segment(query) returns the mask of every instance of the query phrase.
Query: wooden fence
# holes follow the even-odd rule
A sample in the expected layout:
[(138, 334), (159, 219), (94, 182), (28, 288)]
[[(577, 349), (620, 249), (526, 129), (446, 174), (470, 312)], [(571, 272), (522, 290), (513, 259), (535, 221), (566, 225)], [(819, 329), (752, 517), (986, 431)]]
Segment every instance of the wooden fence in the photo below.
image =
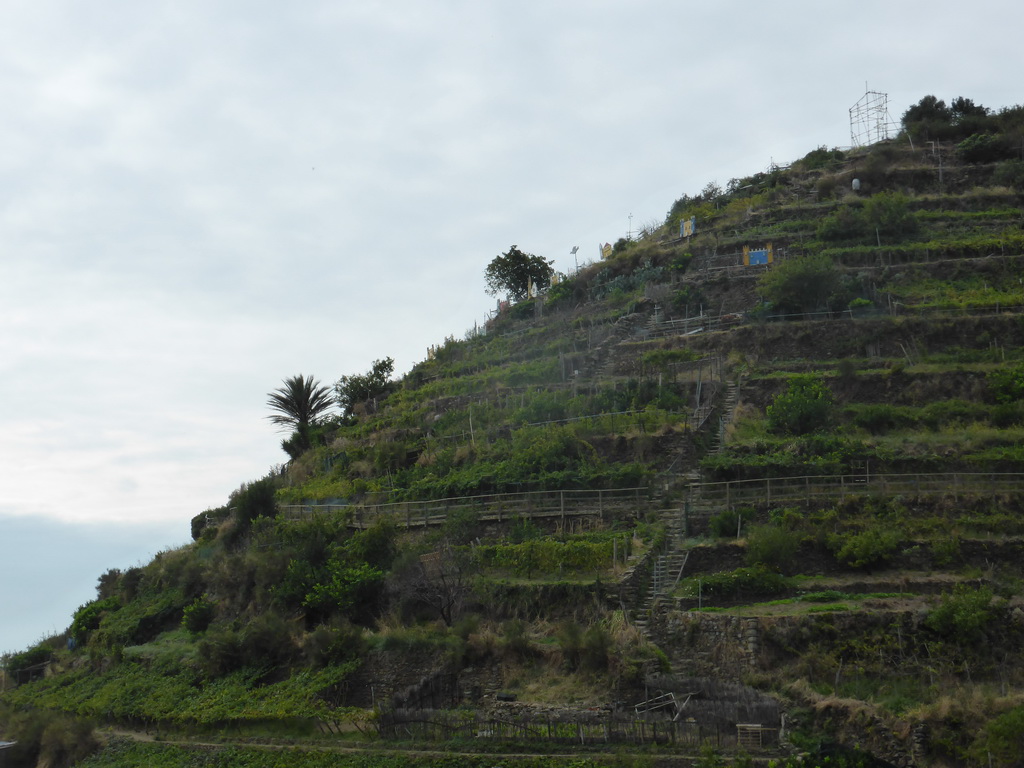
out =
[[(436, 526), (444, 523), (451, 514), (467, 511), (475, 512), (482, 522), (504, 522), (515, 519), (561, 519), (592, 517), (605, 520), (617, 515), (641, 516), (652, 508), (652, 491), (647, 486), (623, 489), (539, 491), (455, 497), (433, 500), (374, 504), (312, 503), (279, 506), (279, 513), (294, 520), (321, 514), (348, 514), (353, 528), (367, 528), (384, 516), (408, 528)], [(815, 475), (694, 483), (690, 487), (690, 508), (711, 507), (730, 509), (738, 505), (792, 501), (812, 502), (819, 499), (852, 496), (932, 496), (991, 495), (1005, 493), (1024, 493), (1024, 473), (953, 472), (949, 473)]]
[[(443, 742), (455, 739), (485, 739), (497, 741), (542, 741), (558, 744), (596, 745), (612, 743), (641, 744), (664, 744), (698, 747), (705, 745), (735, 747), (738, 743), (738, 730), (736, 725), (725, 723), (700, 723), (689, 720), (674, 721), (666, 718), (644, 718), (622, 713), (582, 713), (577, 717), (510, 714), (504, 715), (470, 710), (394, 710), (381, 713), (377, 726), (382, 739)], [(778, 742), (778, 727), (757, 725), (758, 746), (768, 746)], [(748, 731), (756, 726), (744, 725)]]
[(691, 486), (691, 502), (701, 505), (718, 505), (729, 508), (739, 504), (770, 503), (785, 501), (812, 501), (820, 498), (869, 495), (894, 496), (961, 495), (987, 495), (1024, 492), (1024, 473), (955, 472), (923, 474), (856, 474), (784, 477), (697, 483)]
[(397, 502), (377, 504), (316, 503), (293, 505), (279, 505), (279, 512), (288, 518), (299, 518), (321, 514), (347, 513), (352, 516), (352, 527), (366, 528), (382, 517), (386, 517), (407, 528), (431, 526), (443, 524), (451, 514), (466, 511), (476, 512), (482, 522), (501, 522), (518, 518), (560, 518), (588, 516), (603, 519), (609, 514), (625, 511), (638, 515), (647, 510), (650, 504), (650, 491), (646, 486), (625, 489), (567, 490), (491, 494), (420, 501)]

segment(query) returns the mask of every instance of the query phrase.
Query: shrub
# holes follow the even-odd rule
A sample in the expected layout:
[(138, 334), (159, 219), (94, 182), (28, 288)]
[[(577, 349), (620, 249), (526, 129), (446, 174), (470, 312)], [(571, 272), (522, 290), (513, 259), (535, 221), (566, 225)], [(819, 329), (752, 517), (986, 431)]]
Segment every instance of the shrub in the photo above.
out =
[(215, 526), (224, 520), (229, 514), (229, 510), (227, 506), (213, 509), (209, 509), (195, 516), (191, 520), (191, 535), (193, 540), (197, 541), (209, 531), (217, 532)]
[[(973, 749), (978, 764), (1009, 766), (1018, 765), (1020, 757), (1024, 752), (1024, 706), (1018, 706), (994, 718), (986, 724)], [(999, 762), (993, 763), (993, 758)]]
[(693, 578), (687, 580), (688, 592), (696, 596), (698, 588), (704, 596), (731, 599), (747, 596), (759, 596), (779, 594), (789, 588), (790, 583), (788, 579), (761, 566), (739, 568), (733, 571), (712, 574), (699, 579)]
[(891, 430), (912, 427), (917, 423), (917, 416), (913, 411), (905, 407), (897, 406), (886, 403), (870, 403), (859, 406), (854, 413), (852, 420), (857, 427), (864, 429), (873, 434), (883, 434)]
[(477, 510), (466, 508), (459, 508), (449, 513), (442, 527), (442, 537), (451, 544), (456, 546), (465, 545), (469, 543), (480, 534), (481, 529), (480, 514)]
[(709, 521), (709, 529), (713, 535), (722, 538), (738, 536), (742, 530), (742, 524), (754, 518), (754, 509), (742, 509), (740, 510), (725, 510), (713, 516)]
[(512, 544), (520, 544), (529, 541), (536, 540), (542, 537), (542, 531), (530, 518), (519, 518), (513, 524), (509, 532), (509, 542)]
[(992, 426), (999, 428), (1006, 428), (1019, 425), (1024, 423), (1024, 403), (1015, 402), (1013, 403), (1002, 403), (993, 407), (990, 413), (989, 419)]
[(876, 233), (880, 236), (898, 239), (915, 234), (918, 229), (918, 223), (910, 209), (907, 197), (899, 193), (882, 192), (871, 197), (864, 204), (864, 220), (870, 234)]
[(209, 629), (197, 647), (197, 655), (203, 672), (210, 678), (220, 677), (240, 669), (246, 661), (241, 648), (241, 643), (239, 635), (235, 630), (229, 627), (215, 627)]
[(750, 526), (747, 536), (747, 543), (745, 559), (748, 565), (762, 565), (778, 572), (785, 572), (793, 562), (799, 546), (798, 539), (789, 531), (773, 525)]
[(834, 405), (832, 394), (821, 378), (809, 375), (801, 375), (790, 380), (787, 390), (776, 396), (766, 410), (769, 431), (777, 434), (802, 435), (827, 428), (832, 420)]
[(1018, 364), (1011, 367), (1005, 367), (989, 372), (987, 380), (990, 396), (995, 402), (1003, 404), (1014, 403), (1024, 399), (1024, 364)]
[(957, 145), (957, 149), (964, 162), (971, 163), (988, 163), (1006, 159), (1013, 156), (1014, 148), (1009, 146), (1004, 137), (991, 134), (979, 133), (968, 137)]
[(565, 621), (559, 625), (556, 631), (556, 639), (560, 648), (566, 668), (570, 671), (575, 671), (579, 666), (583, 642), (583, 629), (576, 621)]
[(676, 255), (669, 264), (669, 270), (673, 272), (682, 273), (686, 271), (690, 265), (693, 259), (693, 254), (689, 252)]
[(901, 545), (903, 538), (899, 531), (874, 527), (858, 533), (846, 534), (833, 534), (827, 541), (829, 547), (840, 561), (853, 568), (870, 567), (885, 562)]
[(828, 256), (818, 254), (788, 258), (774, 265), (760, 277), (757, 288), (759, 294), (781, 312), (810, 312), (826, 306), (841, 289), (841, 277), (833, 262)]
[(944, 567), (949, 567), (961, 559), (961, 541), (959, 537), (955, 535), (951, 535), (933, 541), (931, 545), (931, 551), (934, 562), (938, 565)]
[(975, 587), (965, 584), (957, 584), (952, 593), (943, 594), (940, 605), (931, 612), (925, 620), (925, 625), (937, 633), (953, 639), (962, 644), (968, 644), (977, 640), (991, 620), (993, 612), (991, 606), (993, 595), (992, 590), (985, 586)]
[[(4, 667), (19, 683), (24, 681), (24, 673), (31, 671), (31, 676), (35, 677), (37, 671), (32, 668), (45, 664), (52, 658), (53, 650), (45, 644), (40, 643), (25, 651), (14, 654), (6, 658)], [(38, 672), (40, 677), (43, 671), (39, 669)]]
[(545, 294), (546, 303), (551, 306), (572, 300), (583, 300), (585, 296), (579, 280), (562, 277), (559, 282), (552, 284)]
[(296, 657), (298, 649), (291, 634), (290, 624), (276, 612), (266, 612), (251, 621), (241, 633), (229, 630), (216, 633), (207, 633), (207, 639), (201, 642), (199, 648), (200, 656), (209, 661), (208, 670), (219, 676), (244, 666), (275, 668), (286, 665)]
[(266, 477), (262, 479), (245, 485), (231, 496), (230, 504), (234, 507), (236, 519), (243, 523), (248, 523), (260, 516), (273, 517), (277, 514), (275, 495), (276, 486), (273, 477)]
[(820, 239), (830, 242), (839, 242), (864, 237), (867, 231), (866, 223), (859, 207), (843, 204), (836, 210), (824, 218), (818, 228), (816, 234)]
[(532, 647), (526, 631), (526, 625), (522, 620), (513, 619), (506, 622), (503, 627), (502, 645), (505, 653), (518, 658), (523, 659), (532, 655)]
[(84, 644), (92, 632), (99, 627), (101, 621), (106, 614), (120, 609), (121, 605), (117, 598), (111, 597), (101, 600), (96, 600), (82, 606), (75, 612), (70, 629), (71, 636), (78, 644)]
[(609, 665), (608, 655), (612, 642), (608, 632), (602, 625), (596, 624), (588, 628), (582, 637), (581, 660), (583, 668), (589, 671), (598, 672), (606, 670)]
[(206, 630), (212, 621), (215, 613), (215, 606), (205, 595), (197, 598), (189, 605), (185, 607), (182, 619), (182, 627), (192, 633), (200, 633)]
[(803, 170), (808, 171), (829, 167), (843, 160), (845, 156), (844, 152), (837, 148), (830, 149), (824, 146), (821, 146), (811, 151), (806, 155), (795, 163)]
[(15, 742), (1, 753), (0, 763), (11, 767), (44, 765), (50, 768), (68, 768), (79, 763), (100, 747), (90, 722), (51, 712), (39, 711), (12, 713), (1, 711), (0, 719), (5, 725), (5, 735)]
[(834, 176), (822, 176), (816, 183), (816, 192), (819, 200), (829, 199), (833, 196), (838, 185), (838, 179)]
[(346, 416), (351, 416), (358, 405), (374, 399), (387, 396), (395, 386), (390, 380), (394, 367), (394, 361), (390, 356), (380, 360), (374, 361), (369, 372), (362, 374), (355, 374), (341, 377), (334, 385), (336, 399), (339, 406)]
[(1001, 163), (997, 166), (993, 174), (993, 182), (998, 185), (1007, 187), (1019, 191), (1024, 190), (1024, 161), (1016, 160), (1010, 160)]
[(334, 664), (339, 664), (359, 657), (366, 645), (361, 630), (348, 622), (342, 621), (336, 625), (330, 626), (322, 625), (306, 636), (302, 646), (302, 652), (307, 661), (315, 667), (324, 667)]
[(346, 547), (350, 555), (357, 560), (364, 562), (377, 569), (388, 570), (398, 554), (398, 545), (397, 541), (398, 531), (394, 521), (386, 517), (374, 523), (371, 527), (354, 533), (349, 540)]

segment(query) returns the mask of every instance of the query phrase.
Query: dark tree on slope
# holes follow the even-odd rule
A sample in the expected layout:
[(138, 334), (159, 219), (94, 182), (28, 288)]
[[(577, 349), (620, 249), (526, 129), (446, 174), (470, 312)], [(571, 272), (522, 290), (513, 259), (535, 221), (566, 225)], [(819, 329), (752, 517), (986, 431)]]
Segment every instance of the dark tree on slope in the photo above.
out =
[(518, 302), (528, 297), (528, 290), (531, 282), (540, 288), (549, 287), (553, 270), (551, 265), (553, 262), (538, 256), (520, 251), (516, 245), (512, 245), (508, 251), (494, 258), (485, 270), (485, 277), (488, 293), (492, 295), (504, 291), (511, 301)]
[(392, 390), (392, 383), (390, 379), (394, 368), (394, 361), (390, 356), (374, 362), (371, 369), (367, 374), (355, 374), (341, 377), (335, 385), (335, 391), (337, 402), (346, 416), (351, 416), (357, 406), (368, 401), (387, 395)]
[(932, 95), (928, 95), (905, 111), (901, 120), (903, 128), (914, 140), (921, 142), (931, 140), (961, 140), (977, 132), (991, 130), (995, 127), (989, 119), (990, 110), (968, 98), (958, 97), (949, 105)]
[(762, 275), (758, 282), (757, 291), (763, 298), (771, 303), (775, 311), (786, 313), (812, 312), (826, 307), (841, 289), (841, 276), (830, 258), (820, 253), (806, 256), (798, 256), (781, 261)]
[(436, 614), (449, 628), (460, 618), (465, 603), (471, 593), (472, 569), (467, 555), (447, 541), (443, 541), (436, 551), (423, 555), (416, 561), (408, 561), (392, 575), (392, 589), (399, 600), (414, 608), (424, 608)]
[(321, 384), (312, 376), (306, 377), (301, 374), (285, 380), (283, 386), (268, 394), (267, 406), (273, 411), (268, 417), (274, 424), (294, 430), (289, 439), (282, 442), (282, 447), (293, 459), (311, 446), (310, 428), (317, 425), (321, 420), (322, 415), (332, 406), (333, 400), (329, 389)]

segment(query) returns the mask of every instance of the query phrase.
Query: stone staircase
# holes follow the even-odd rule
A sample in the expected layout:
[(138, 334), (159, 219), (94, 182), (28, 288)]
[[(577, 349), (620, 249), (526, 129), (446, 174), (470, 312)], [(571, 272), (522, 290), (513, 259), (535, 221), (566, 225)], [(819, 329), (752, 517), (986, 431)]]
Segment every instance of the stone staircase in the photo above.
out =
[[(664, 512), (662, 516), (667, 532), (667, 540), (661, 553), (657, 555), (652, 565), (646, 592), (638, 602), (634, 624), (646, 634), (649, 619), (660, 598), (669, 596), (685, 573), (685, 567), (690, 552), (686, 548), (686, 541), (691, 532), (687, 527), (716, 513), (718, 507), (702, 503), (701, 494), (701, 474), (697, 466), (677, 474), (678, 483), (689, 486), (690, 491), (684, 508)], [(718, 429), (712, 434), (708, 453), (718, 452), (723, 448), (725, 428), (731, 422), (739, 399), (740, 381), (728, 381), (722, 404)]]
[(669, 596), (684, 573), (689, 554), (685, 546), (686, 536), (684, 515), (682, 510), (677, 509), (664, 512), (662, 518), (666, 526), (666, 542), (661, 552), (657, 554), (652, 564), (646, 591), (638, 602), (634, 623), (641, 631), (646, 633), (649, 618), (659, 598)]
[(728, 381), (720, 412), (721, 414), (717, 427), (711, 434), (711, 439), (708, 449), (708, 453), (716, 453), (721, 451), (724, 445), (725, 429), (732, 421), (739, 398), (740, 386), (739, 381)]
[(686, 564), (689, 554), (687, 550), (675, 549), (669, 549), (663, 553), (659, 555), (653, 565), (650, 580), (647, 591), (637, 610), (634, 625), (642, 632), (646, 634), (649, 621), (653, 611), (656, 610), (658, 599), (669, 596), (684, 573)]

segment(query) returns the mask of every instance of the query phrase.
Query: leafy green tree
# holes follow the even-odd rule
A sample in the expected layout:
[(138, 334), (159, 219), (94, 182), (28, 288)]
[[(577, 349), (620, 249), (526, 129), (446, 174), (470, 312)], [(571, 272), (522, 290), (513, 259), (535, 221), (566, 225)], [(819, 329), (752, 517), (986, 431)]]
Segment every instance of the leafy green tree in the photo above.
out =
[(989, 115), (990, 110), (980, 104), (976, 105), (971, 98), (958, 97), (950, 104), (950, 112), (953, 122), (960, 123), (967, 119), (974, 117), (985, 117)]
[(872, 527), (860, 532), (830, 535), (827, 544), (838, 560), (853, 568), (870, 568), (884, 563), (898, 550), (903, 540), (902, 534), (898, 530), (878, 527)]
[(269, 476), (256, 481), (245, 484), (238, 490), (231, 495), (229, 503), (234, 509), (236, 517), (240, 522), (248, 523), (259, 517), (271, 518), (277, 515), (276, 494), (276, 485), (273, 477)]
[(119, 600), (115, 596), (99, 600), (94, 600), (82, 606), (75, 612), (69, 632), (78, 644), (84, 644), (92, 632), (98, 628), (104, 616), (120, 609), (121, 605)]
[(986, 724), (973, 749), (979, 765), (987, 765), (1005, 767), (1019, 765), (1019, 758), (1024, 752), (1024, 706), (1018, 706), (994, 718)]
[(342, 376), (335, 385), (335, 393), (337, 402), (345, 416), (351, 416), (358, 405), (388, 394), (392, 386), (390, 378), (394, 369), (394, 360), (390, 356), (373, 362), (370, 372), (363, 374), (356, 374), (348, 376)]
[(378, 593), (383, 585), (384, 573), (366, 563), (354, 563), (338, 558), (328, 562), (325, 570), (324, 581), (314, 584), (302, 603), (305, 607), (317, 610), (325, 614), (336, 613), (347, 613), (358, 606), (360, 613), (368, 614), (375, 603)]
[(541, 288), (548, 287), (554, 270), (551, 265), (553, 262), (538, 256), (521, 251), (516, 245), (512, 245), (508, 251), (494, 258), (484, 271), (488, 294), (495, 295), (503, 290), (511, 301), (517, 302), (527, 298), (530, 282)]
[(188, 631), (195, 634), (201, 633), (207, 629), (214, 618), (216, 607), (204, 594), (184, 608), (181, 626)]
[(883, 192), (872, 196), (864, 203), (864, 219), (872, 235), (877, 231), (879, 236), (893, 237), (897, 238), (914, 234), (918, 228), (918, 222), (910, 209), (907, 197), (900, 193)]
[(757, 289), (760, 295), (778, 310), (784, 312), (809, 312), (827, 306), (832, 298), (840, 291), (842, 280), (839, 272), (830, 258), (824, 255), (817, 254), (788, 258), (779, 262), (761, 276)]
[(312, 376), (306, 377), (301, 374), (285, 380), (283, 386), (268, 394), (267, 406), (273, 411), (268, 417), (274, 424), (294, 430), (292, 437), (282, 443), (282, 447), (293, 459), (312, 446), (310, 428), (318, 424), (322, 416), (333, 404), (329, 389), (321, 384)]
[(985, 133), (975, 133), (958, 144), (957, 148), (964, 161), (970, 163), (989, 163), (1012, 158), (1016, 148), (1012, 146), (1001, 136)]
[(926, 616), (925, 625), (942, 635), (950, 637), (962, 644), (972, 643), (978, 640), (993, 617), (992, 607), (993, 593), (987, 586), (976, 587), (961, 583), (954, 586), (953, 593), (944, 593), (939, 606)]
[(904, 130), (911, 138), (918, 141), (962, 139), (980, 131), (992, 130), (995, 123), (990, 116), (990, 110), (981, 105), (976, 105), (970, 98), (958, 97), (949, 105), (932, 95), (927, 95), (903, 114), (901, 122)]
[(1019, 363), (1016, 365), (1003, 367), (989, 372), (986, 378), (991, 399), (1000, 404), (1012, 404), (1024, 400), (1024, 364)]
[(933, 95), (927, 95), (918, 102), (907, 109), (904, 113), (901, 121), (903, 128), (911, 138), (920, 141), (948, 139), (951, 134), (952, 112), (943, 100), (938, 99)]
[(777, 434), (804, 435), (828, 427), (831, 421), (834, 408), (834, 399), (830, 390), (818, 376), (802, 375), (791, 378), (786, 391), (776, 395), (766, 410), (769, 430)]

